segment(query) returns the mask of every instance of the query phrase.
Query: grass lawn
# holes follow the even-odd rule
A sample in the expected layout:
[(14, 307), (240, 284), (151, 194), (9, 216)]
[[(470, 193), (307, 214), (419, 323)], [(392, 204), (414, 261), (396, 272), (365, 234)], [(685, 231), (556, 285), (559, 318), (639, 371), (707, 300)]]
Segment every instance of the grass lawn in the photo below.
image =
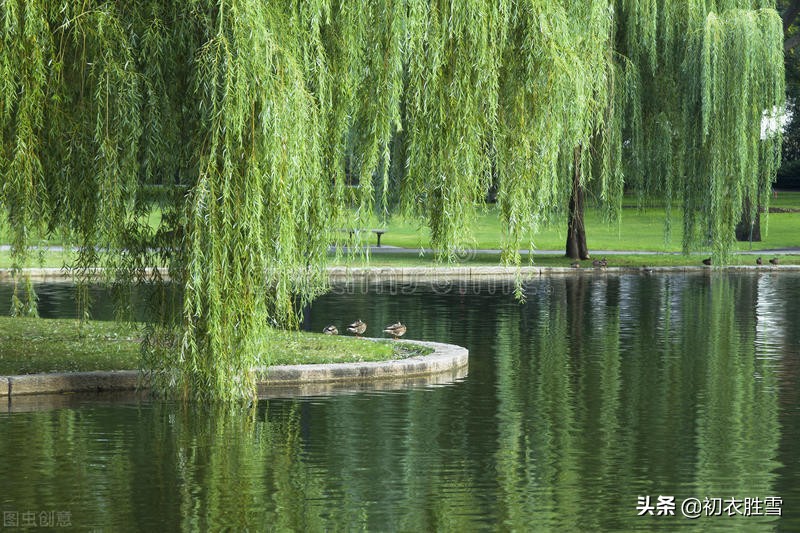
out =
[[(334, 266), (365, 267), (417, 267), (450, 266), (463, 267), (500, 266), (498, 254), (476, 254), (451, 264), (437, 264), (430, 255), (421, 256), (412, 252), (407, 253), (371, 254), (368, 264), (357, 260), (349, 263), (344, 259)], [(668, 253), (654, 254), (632, 254), (623, 254), (605, 255), (609, 267), (632, 267), (703, 266), (701, 260), (708, 255), (693, 254), (687, 257), (681, 254)], [(560, 254), (534, 254), (533, 266), (542, 267), (569, 267), (575, 261)], [(766, 253), (761, 255), (765, 268), (769, 268), (768, 259), (778, 257), (781, 265), (800, 265), (800, 254), (778, 254)], [(728, 265), (755, 265), (756, 255), (732, 255)], [(605, 257), (601, 254), (594, 254), (590, 260), (580, 261), (582, 268), (592, 268), (592, 260)], [(523, 257), (521, 266), (529, 266), (527, 257)]]
[[(44, 372), (63, 372), (134, 369), (139, 368), (139, 340), (141, 333), (140, 326), (116, 322), (90, 321), (80, 328), (78, 320), (64, 319), (40, 319), (0, 317), (0, 375), (15, 375)], [(313, 333), (274, 331), (271, 346), (280, 346), (280, 353), (266, 353), (258, 365), (303, 364), (389, 360), (430, 353), (426, 348), (389, 341), (376, 342), (344, 336), (329, 336)]]
[[(672, 233), (669, 243), (664, 241), (664, 208), (650, 207), (643, 210), (636, 209), (634, 198), (625, 198), (621, 222), (613, 224), (606, 223), (597, 209), (587, 209), (586, 216), (587, 239), (590, 250), (609, 250), (663, 252), (680, 252), (682, 237), (682, 216), (680, 210), (673, 212)], [(800, 192), (779, 192), (777, 198), (771, 199), (771, 207), (797, 211), (770, 214), (766, 223), (762, 223), (762, 242), (752, 243), (736, 243), (737, 250), (763, 250), (800, 247)], [(385, 226), (388, 232), (382, 236), (382, 244), (413, 249), (430, 247), (429, 230), (415, 221), (394, 217), (385, 224), (375, 219), (369, 224), (375, 227)], [(497, 208), (490, 206), (480, 212), (469, 226), (471, 236), (467, 246), (472, 249), (496, 250), (502, 247), (503, 231)], [(544, 266), (567, 266), (571, 261), (562, 258), (566, 235), (566, 220), (552, 227), (542, 229), (534, 238), (535, 249), (558, 251), (553, 257), (536, 256), (535, 263)], [(415, 266), (435, 264), (432, 255), (418, 257), (416, 253), (396, 254), (372, 254), (370, 262), (371, 266)], [(73, 259), (73, 251), (42, 251), (35, 256), (29, 266), (61, 268)], [(642, 264), (661, 265), (675, 265), (696, 264), (696, 257), (648, 256)], [(497, 265), (499, 261), (497, 254), (468, 254), (467, 265)], [(0, 251), (0, 268), (10, 268), (12, 264), (9, 251)], [(614, 258), (616, 264), (636, 264), (641, 260), (633, 255), (627, 258)], [(7, 228), (0, 230), (0, 243), (8, 241)], [(745, 257), (732, 261), (748, 265), (754, 258)], [(159, 214), (154, 211), (150, 223), (156, 225)], [(370, 233), (367, 237), (370, 244), (375, 244), (375, 236)], [(52, 241), (42, 241), (43, 245), (61, 243)], [(791, 264), (794, 260), (788, 256), (784, 263)]]
[[(679, 209), (672, 212), (672, 234), (669, 242), (665, 242), (664, 231), (665, 210), (661, 207), (652, 207), (642, 210), (636, 209), (634, 199), (626, 199), (620, 222), (611, 224), (605, 222), (598, 209), (587, 209), (585, 221), (589, 250), (633, 250), (664, 252), (680, 252), (682, 244), (682, 214)], [(754, 250), (794, 247), (800, 247), (800, 192), (780, 192), (777, 199), (772, 199), (771, 206), (786, 209), (797, 209), (799, 212), (770, 213), (766, 225), (762, 223), (762, 241), (751, 244)], [(496, 249), (501, 248), (503, 229), (496, 206), (489, 206), (484, 212), (480, 213), (469, 227), (472, 239), (468, 247), (478, 249)], [(430, 237), (428, 229), (420, 226), (418, 222), (392, 218), (384, 225), (388, 231), (382, 238), (382, 244), (410, 248), (430, 247)], [(564, 250), (567, 224), (565, 220), (555, 226), (542, 229), (534, 238), (535, 247), (540, 250)], [(737, 243), (737, 250), (751, 250), (750, 243)], [(374, 245), (374, 237), (370, 236), (370, 243)]]

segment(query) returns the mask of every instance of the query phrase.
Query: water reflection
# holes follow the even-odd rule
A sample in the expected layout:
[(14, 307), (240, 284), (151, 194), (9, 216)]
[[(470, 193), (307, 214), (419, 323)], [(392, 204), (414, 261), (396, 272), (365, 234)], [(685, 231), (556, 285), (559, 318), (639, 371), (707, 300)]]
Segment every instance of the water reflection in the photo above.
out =
[[(384, 289), (381, 294), (341, 291), (318, 300), (309, 314), (309, 328), (316, 330), (337, 319), (343, 323), (360, 316), (373, 327), (401, 319), (409, 325), (408, 337), (466, 344), (471, 352), (469, 376), (452, 384), (395, 391), (365, 391), (327, 396), (263, 400), (252, 412), (182, 408), (171, 404), (135, 402), (0, 415), (0, 477), (3, 481), (2, 511), (68, 509), (78, 529), (245, 530), (556, 530), (564, 531), (718, 529), (749, 531), (797, 530), (800, 477), (798, 375), (800, 277), (792, 275), (723, 275), (619, 276), (593, 275), (545, 278), (529, 283), (524, 306), (498, 284), (492, 294), (476, 285), (432, 286), (410, 294)], [(763, 498), (783, 497), (783, 517), (701, 517), (693, 522), (680, 517), (680, 502), (686, 498)], [(638, 496), (675, 495), (677, 517), (637, 516)]]

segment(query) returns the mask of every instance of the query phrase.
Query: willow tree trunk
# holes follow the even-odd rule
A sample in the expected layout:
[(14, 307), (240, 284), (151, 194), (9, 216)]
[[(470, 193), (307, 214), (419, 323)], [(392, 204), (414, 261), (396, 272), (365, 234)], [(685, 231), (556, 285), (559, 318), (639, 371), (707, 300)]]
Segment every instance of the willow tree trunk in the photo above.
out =
[(761, 242), (760, 223), (760, 215), (761, 209), (760, 205), (754, 204), (748, 196), (744, 202), (741, 220), (737, 225), (735, 229), (736, 240), (740, 242)]
[(589, 259), (589, 254), (586, 239), (584, 220), (584, 190), (583, 186), (580, 182), (581, 170), (581, 147), (574, 148), (574, 167), (573, 174), (572, 193), (569, 204), (568, 227), (566, 246), (566, 256), (573, 259)]

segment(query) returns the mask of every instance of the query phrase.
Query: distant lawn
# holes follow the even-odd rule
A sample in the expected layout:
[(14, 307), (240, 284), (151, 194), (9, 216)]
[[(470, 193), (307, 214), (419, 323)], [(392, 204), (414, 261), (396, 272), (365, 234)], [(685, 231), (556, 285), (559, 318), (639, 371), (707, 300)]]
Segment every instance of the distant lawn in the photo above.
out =
[[(373, 253), (368, 263), (357, 260), (349, 262), (345, 260), (335, 263), (331, 266), (368, 267), (427, 267), (446, 266), (463, 267), (500, 266), (499, 254), (475, 254), (451, 263), (436, 263), (430, 254), (421, 257), (412, 251), (402, 253)], [(660, 267), (673, 266), (703, 266), (701, 261), (708, 255), (697, 253), (686, 256), (677, 253), (633, 254), (610, 254), (605, 256), (610, 267), (629, 267), (656, 266)], [(574, 261), (560, 254), (534, 254), (532, 266), (545, 267), (570, 267)], [(800, 264), (800, 254), (783, 254), (763, 253), (762, 257), (765, 269), (769, 268), (768, 260), (774, 257), (778, 257), (781, 265), (793, 265)], [(757, 255), (744, 254), (731, 256), (729, 265), (754, 265)], [(582, 268), (592, 268), (592, 260), (602, 258), (604, 254), (593, 254), (592, 259), (579, 262)], [(529, 266), (528, 257), (523, 255), (522, 266)]]
[[(677, 252), (681, 251), (682, 233), (682, 214), (678, 208), (673, 213), (671, 240), (665, 243), (664, 228), (665, 210), (661, 207), (649, 207), (642, 210), (636, 209), (636, 199), (627, 196), (623, 203), (623, 213), (619, 223), (607, 224), (598, 209), (587, 209), (586, 221), (589, 250), (603, 250)], [(766, 223), (762, 223), (762, 242), (752, 243), (752, 250), (800, 247), (800, 212), (770, 213)], [(415, 221), (394, 217), (385, 224), (376, 219), (364, 226), (385, 227), (388, 231), (382, 237), (382, 244), (414, 249), (431, 247), (429, 230)], [(480, 212), (469, 226), (471, 237), (466, 244), (469, 249), (501, 249), (503, 231), (497, 208), (489, 206)], [(549, 228), (543, 228), (534, 238), (535, 249), (559, 251), (564, 250), (566, 235), (566, 220)], [(43, 251), (34, 253), (28, 266), (60, 268), (74, 259), (74, 252)], [(800, 192), (778, 192), (777, 198), (771, 198), (771, 207), (800, 210)], [(404, 259), (372, 254), (372, 265), (407, 263), (412, 264), (434, 264), (430, 255), (423, 259)], [(497, 255), (487, 255), (471, 260), (476, 264), (498, 264)], [(10, 268), (12, 264), (9, 251), (0, 251), (0, 268)], [(9, 242), (7, 228), (0, 226), (0, 244)], [(149, 223), (155, 228), (161, 213), (156, 209), (151, 215)], [(736, 250), (751, 250), (751, 243), (737, 243)], [(369, 232), (365, 237), (365, 242), (374, 245), (377, 239)], [(40, 241), (42, 245), (58, 245), (62, 242), (51, 239)], [(675, 264), (691, 263), (692, 259), (682, 259)], [(523, 242), (520, 247), (527, 248), (527, 243)]]
[[(671, 252), (681, 251), (683, 233), (681, 212), (678, 208), (672, 212), (671, 239), (665, 243), (664, 230), (665, 210), (661, 207), (650, 207), (640, 210), (636, 208), (634, 199), (626, 197), (620, 222), (611, 224), (605, 222), (599, 209), (587, 209), (585, 220), (589, 250), (632, 250)], [(767, 224), (762, 224), (762, 242), (753, 243), (752, 249), (756, 250), (791, 247), (800, 247), (800, 212), (787, 213), (770, 213)], [(503, 229), (497, 208), (490, 205), (469, 227), (472, 239), (468, 244), (468, 248), (483, 249), (499, 249), (502, 244)], [(430, 235), (427, 227), (420, 227), (419, 223), (392, 217), (385, 226), (388, 231), (382, 238), (382, 244), (410, 248), (430, 247)], [(551, 227), (542, 229), (534, 238), (535, 248), (541, 250), (561, 250), (565, 248), (567, 220)], [(771, 199), (771, 207), (800, 210), (800, 192), (781, 192), (776, 199)], [(737, 250), (750, 250), (750, 243), (737, 243)], [(369, 243), (374, 245), (375, 237), (370, 235)]]
[[(80, 329), (78, 320), (64, 319), (39, 319), (0, 317), (0, 375), (15, 375), (45, 372), (64, 372), (136, 369), (140, 367), (139, 350), (140, 326), (117, 322), (89, 321)], [(372, 361), (398, 359), (429, 352), (429, 350), (391, 341), (377, 342), (345, 336), (329, 336), (313, 333), (275, 331), (270, 347), (279, 347), (280, 351), (267, 352), (257, 365), (302, 364)]]

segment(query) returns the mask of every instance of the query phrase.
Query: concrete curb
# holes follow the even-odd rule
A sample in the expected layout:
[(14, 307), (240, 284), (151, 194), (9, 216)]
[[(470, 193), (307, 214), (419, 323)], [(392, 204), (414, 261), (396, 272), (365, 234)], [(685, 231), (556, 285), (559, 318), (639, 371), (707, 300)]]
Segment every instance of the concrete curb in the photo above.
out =
[[(406, 359), (377, 362), (343, 363), (311, 365), (284, 365), (253, 369), (258, 377), (259, 395), (268, 396), (280, 395), (288, 389), (299, 386), (336, 383), (370, 383), (374, 381), (401, 380), (413, 385), (415, 377), (437, 375), (445, 380), (434, 380), (435, 383), (447, 382), (465, 376), (468, 363), (468, 349), (455, 345), (426, 341), (408, 340), (400, 342), (433, 348), (434, 352), (428, 355), (411, 357)], [(27, 395), (92, 392), (126, 391), (150, 388), (142, 380), (141, 372), (132, 370), (36, 374), (14, 376), (0, 376), (0, 397), (8, 397), (9, 401), (15, 397)], [(310, 394), (324, 393), (337, 387), (312, 387), (307, 388)]]
[[(386, 281), (411, 282), (456, 280), (515, 279), (518, 274), (523, 280), (542, 276), (587, 273), (625, 274), (636, 273), (657, 273), (716, 272), (724, 271), (765, 272), (800, 271), (800, 265), (759, 266), (753, 265), (737, 265), (712, 267), (700, 266), (610, 267), (606, 269), (593, 268), (588, 264), (579, 268), (559, 267), (521, 266), (518, 271), (515, 267), (489, 266), (457, 267), (442, 266), (438, 267), (329, 267), (327, 270), (330, 283), (355, 281), (380, 282)], [(32, 280), (42, 282), (65, 282), (70, 283), (74, 281), (69, 273), (59, 268), (31, 268), (23, 270)], [(0, 269), (0, 282), (11, 281), (13, 274), (11, 269)], [(90, 274), (99, 280), (102, 276), (102, 270), (94, 269)], [(161, 275), (164, 280), (168, 278), (165, 270)]]
[[(21, 395), (38, 394), (93, 392), (135, 390), (139, 383), (140, 371), (128, 370), (121, 371), (104, 371), (34, 374), (0, 377), (0, 396), (7, 396), (12, 397)], [(7, 382), (6, 386), (2, 387), (3, 380)]]
[(309, 383), (351, 381), (367, 381), (410, 377), (451, 371), (468, 365), (468, 349), (459, 346), (443, 343), (415, 341), (410, 340), (401, 342), (429, 347), (435, 350), (432, 354), (412, 357), (406, 359), (377, 362), (342, 363), (309, 365), (281, 365), (255, 370), (264, 375), (258, 382), (268, 387), (276, 384), (283, 385)]
[(328, 269), (330, 282), (343, 282), (362, 281), (378, 283), (389, 281), (403, 283), (455, 280), (471, 281), (507, 279), (512, 281), (519, 275), (523, 280), (552, 275), (596, 274), (673, 273), (732, 271), (757, 272), (800, 271), (800, 265), (762, 266), (733, 265), (721, 267), (693, 266), (631, 267), (611, 267), (604, 269), (587, 266), (579, 268), (522, 266), (518, 270), (514, 267), (492, 267), (488, 266), (470, 267), (369, 267), (357, 268), (333, 267)]

